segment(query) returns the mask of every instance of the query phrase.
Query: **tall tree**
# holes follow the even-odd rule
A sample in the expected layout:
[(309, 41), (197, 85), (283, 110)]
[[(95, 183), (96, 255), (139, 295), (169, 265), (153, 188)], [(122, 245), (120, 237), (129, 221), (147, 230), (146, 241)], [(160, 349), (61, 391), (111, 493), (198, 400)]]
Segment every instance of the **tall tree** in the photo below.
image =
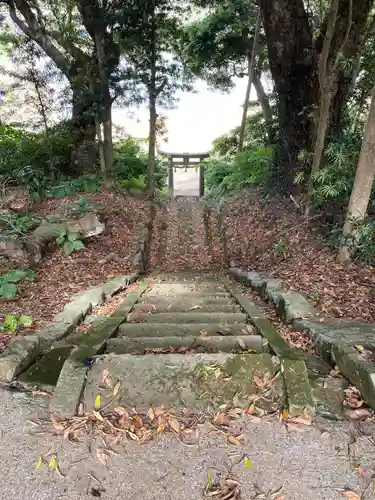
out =
[[(259, 0), (268, 49), (269, 62), (277, 96), (279, 123), (279, 144), (275, 174), (275, 179), (279, 184), (279, 188), (285, 191), (292, 190), (296, 174), (301, 167), (298, 160), (299, 151), (304, 150), (312, 151), (311, 139), (315, 137), (314, 111), (319, 103), (318, 67), (317, 62), (322, 51), (328, 24), (327, 18), (318, 26), (314, 20), (320, 16), (314, 16), (305, 7), (303, 0)], [(327, 61), (334, 59), (346, 37), (347, 41), (342, 52), (343, 57), (349, 60), (355, 59), (360, 48), (362, 34), (366, 27), (368, 15), (373, 5), (373, 0), (359, 0), (353, 3), (353, 10), (350, 9), (350, 0), (338, 0), (337, 18)], [(330, 111), (328, 131), (331, 136), (339, 128), (344, 104), (347, 100), (354, 68), (348, 68), (339, 64), (337, 81), (331, 92), (332, 105)], [(350, 14), (352, 20), (348, 35), (347, 30)]]
[(147, 102), (149, 109), (149, 139), (148, 162), (148, 190), (151, 197), (154, 193), (155, 185), (154, 176), (158, 114), (157, 108), (171, 106), (175, 101), (177, 90), (191, 90), (191, 81), (190, 76), (179, 59), (182, 24), (186, 7), (171, 0), (154, 0), (147, 2), (140, 0), (133, 0), (132, 5), (128, 4), (126, 8), (122, 8), (118, 34), (122, 42), (122, 48), (125, 56), (127, 77), (133, 81), (134, 88), (138, 102)]
[(315, 137), (315, 144), (313, 160), (309, 178), (306, 204), (305, 209), (305, 216), (309, 217), (312, 206), (312, 202), (314, 183), (314, 177), (321, 165), (326, 139), (333, 91), (337, 82), (339, 62), (346, 45), (351, 27), (352, 22), (353, 0), (350, 0), (348, 22), (344, 38), (342, 44), (337, 50), (336, 54), (332, 53), (330, 58), (332, 40), (335, 32), (335, 28), (337, 20), (339, 0), (332, 0), (327, 17), (327, 25), (322, 49), (319, 60), (318, 69), (318, 77), (320, 94), (319, 111), (318, 120)]
[(374, 160), (375, 156), (375, 85), (372, 91), (371, 103), (367, 123), (365, 128), (362, 146), (350, 199), (343, 231), (343, 236), (338, 256), (339, 260), (345, 263), (350, 262), (351, 256), (355, 253), (358, 243), (358, 224), (362, 223), (365, 218), (373, 185), (375, 174), (375, 164)]
[[(96, 161), (96, 152), (93, 146), (96, 133), (95, 126), (95, 120), (96, 108), (102, 108), (102, 86), (99, 78), (98, 59), (96, 55), (96, 42), (91, 33), (82, 29), (82, 19), (75, 2), (71, 0), (58, 0), (52, 3), (41, 0), (1, 0), (8, 7), (8, 11), (12, 20), (19, 29), (39, 46), (68, 80), (72, 93), (72, 118), (71, 122), (73, 134), (72, 155), (71, 162), (77, 171), (81, 171), (82, 166), (86, 159), (90, 164)], [(109, 80), (118, 66), (119, 60), (119, 51), (109, 35), (105, 40), (106, 66), (105, 70)], [(87, 5), (87, 10), (93, 12), (98, 3), (89, 1)], [(91, 152), (87, 158), (87, 151)]]

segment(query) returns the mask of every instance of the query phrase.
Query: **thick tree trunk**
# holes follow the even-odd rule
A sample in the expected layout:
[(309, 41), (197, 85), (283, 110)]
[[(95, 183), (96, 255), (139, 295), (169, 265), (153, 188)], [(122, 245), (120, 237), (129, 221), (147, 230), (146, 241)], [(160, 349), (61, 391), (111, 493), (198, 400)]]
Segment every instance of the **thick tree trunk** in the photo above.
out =
[(260, 75), (255, 70), (253, 76), (253, 81), (254, 87), (256, 91), (258, 99), (262, 108), (263, 115), (266, 123), (267, 130), (269, 143), (272, 144), (274, 143), (273, 123), (273, 115), (269, 100), (264, 90), (261, 80)]
[(341, 245), (338, 256), (339, 260), (345, 263), (349, 262), (356, 249), (358, 242), (358, 234), (356, 228), (356, 224), (362, 222), (365, 218), (371, 193), (375, 175), (375, 164), (374, 160), (375, 154), (375, 85), (372, 91), (371, 103), (367, 123), (365, 129), (362, 146), (348, 208), (346, 219), (343, 230), (343, 236)]
[(72, 118), (71, 122), (72, 128), (72, 138), (71, 161), (70, 169), (72, 173), (79, 175), (96, 169), (98, 165), (98, 151), (95, 139), (96, 133), (95, 118), (92, 112), (92, 103), (88, 97), (88, 93), (78, 89), (73, 89), (73, 99)]
[(299, 171), (298, 159), (299, 152), (304, 149), (311, 150), (311, 143), (312, 119), (311, 115), (312, 107), (317, 103), (315, 64), (312, 37), (308, 17), (304, 8), (303, 0), (278, 0), (274, 1), (260, 0), (260, 6), (267, 43), (270, 67), (277, 95), (277, 101), (279, 120), (279, 144), (272, 182), (275, 187), (284, 192), (293, 191), (295, 174)]
[[(320, 35), (314, 44), (303, 0), (259, 0), (267, 42), (270, 67), (276, 89), (279, 119), (279, 141), (273, 183), (285, 192), (293, 190), (293, 181), (297, 172), (306, 167), (299, 165), (298, 155), (301, 150), (311, 151), (316, 135), (316, 127), (314, 127), (313, 113), (318, 104), (317, 56), (321, 53), (325, 36), (327, 21), (322, 25)], [(344, 57), (355, 59), (363, 31), (366, 27), (368, 15), (374, 0), (357, 0), (353, 3), (352, 22), (343, 53)], [(338, 130), (351, 82), (351, 74), (347, 74), (343, 68), (339, 67), (338, 79), (333, 86), (331, 94), (332, 103), (330, 113), (328, 137), (332, 137)], [(339, 0), (339, 4), (336, 27), (332, 41), (329, 62), (334, 59), (344, 41), (349, 20), (350, 0)]]

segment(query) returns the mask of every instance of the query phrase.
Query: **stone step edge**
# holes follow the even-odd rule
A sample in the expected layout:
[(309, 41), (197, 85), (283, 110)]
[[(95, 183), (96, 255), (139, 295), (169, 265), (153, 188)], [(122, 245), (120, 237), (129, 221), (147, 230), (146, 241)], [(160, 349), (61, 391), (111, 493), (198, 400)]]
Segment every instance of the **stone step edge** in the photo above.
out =
[(170, 323), (168, 322), (177, 323), (207, 323), (211, 322), (218, 323), (226, 323), (230, 324), (235, 323), (246, 323), (246, 315), (242, 313), (225, 313), (207, 312), (203, 313), (195, 312), (180, 312), (172, 313), (156, 313), (152, 314), (144, 313), (130, 313), (127, 319), (128, 323)]
[(81, 321), (91, 312), (92, 308), (102, 303), (108, 297), (110, 297), (123, 290), (128, 286), (136, 281), (139, 277), (138, 272), (133, 274), (119, 276), (106, 282), (101, 285), (94, 286), (85, 291), (75, 294), (72, 301), (68, 302), (64, 307), (62, 312), (58, 313), (50, 323), (34, 334), (23, 337), (16, 338), (5, 350), (0, 356), (0, 382), (10, 383), (20, 373), (28, 368), (56, 342), (68, 336)]
[[(166, 336), (184, 336), (195, 333), (195, 336), (201, 336), (203, 331), (207, 336), (217, 336), (249, 335), (253, 335), (254, 331), (252, 325), (245, 323), (236, 323), (228, 325), (224, 325), (220, 323), (144, 323), (122, 323), (118, 330), (118, 337), (122, 336), (131, 338), (146, 337), (146, 334), (139, 335), (134, 333), (147, 329), (152, 333), (155, 333), (151, 330), (160, 330), (162, 333), (172, 331), (171, 335), (169, 332)], [(157, 336), (165, 336), (158, 333)], [(157, 335), (150, 335), (151, 337), (155, 337)]]
[(262, 311), (256, 305), (240, 292), (234, 283), (226, 277), (222, 277), (223, 282), (248, 316), (249, 320), (255, 327), (259, 334), (268, 340), (270, 349), (280, 358), (287, 398), (288, 411), (291, 416), (300, 416), (306, 410), (310, 418), (314, 418), (316, 405), (311, 388), (306, 365), (303, 359), (307, 356), (304, 352), (290, 346), (281, 336), (277, 330)]
[(128, 294), (123, 302), (108, 318), (97, 327), (93, 329), (94, 337), (91, 344), (77, 346), (71, 353), (64, 363), (57, 381), (56, 387), (52, 398), (50, 402), (50, 412), (64, 418), (70, 417), (75, 415), (80, 401), (85, 382), (88, 367), (85, 361), (94, 357), (103, 351), (106, 343), (116, 332), (119, 326), (124, 320), (141, 296), (146, 291), (149, 279), (145, 279), (140, 282), (137, 288)]
[(263, 338), (258, 335), (245, 335), (243, 336), (222, 336), (200, 337), (192, 336), (180, 337), (176, 336), (162, 337), (147, 337), (127, 338), (129, 337), (114, 338), (107, 341), (106, 346), (106, 352), (113, 352), (117, 354), (141, 354), (148, 349), (168, 349), (171, 347), (174, 349), (181, 349), (193, 350), (201, 348), (208, 352), (225, 352), (246, 353), (250, 352), (259, 353), (267, 351), (268, 344)]

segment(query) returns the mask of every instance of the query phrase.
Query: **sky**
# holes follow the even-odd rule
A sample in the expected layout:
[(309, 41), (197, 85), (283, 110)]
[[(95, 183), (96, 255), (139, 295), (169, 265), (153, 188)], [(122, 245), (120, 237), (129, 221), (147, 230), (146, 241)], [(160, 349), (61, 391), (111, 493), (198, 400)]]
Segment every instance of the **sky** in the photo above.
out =
[[(159, 113), (167, 116), (168, 143), (160, 146), (166, 152), (186, 152), (193, 153), (210, 151), (213, 139), (229, 131), (240, 124), (247, 81), (243, 79), (237, 79), (235, 87), (227, 95), (217, 91), (210, 90), (203, 81), (199, 81), (195, 87), (197, 93), (180, 92), (179, 101), (174, 110), (159, 110)], [(127, 116), (125, 110), (113, 109), (113, 120), (114, 124), (124, 127), (130, 135), (142, 138), (148, 136), (148, 111), (146, 107), (134, 111), (134, 117)], [(256, 99), (256, 92), (252, 88), (251, 99)]]

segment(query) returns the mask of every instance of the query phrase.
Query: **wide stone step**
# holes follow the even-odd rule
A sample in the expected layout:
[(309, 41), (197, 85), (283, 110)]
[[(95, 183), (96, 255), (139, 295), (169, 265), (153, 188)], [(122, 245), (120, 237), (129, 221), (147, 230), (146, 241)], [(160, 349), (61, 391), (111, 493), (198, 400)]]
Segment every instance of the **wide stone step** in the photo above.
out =
[(136, 304), (132, 312), (141, 313), (153, 313), (151, 314), (162, 312), (187, 312), (191, 311), (204, 312), (231, 313), (236, 312), (240, 312), (240, 307), (234, 303), (230, 304), (228, 299), (227, 301), (215, 303), (213, 298), (211, 303), (198, 300), (182, 300), (178, 299), (177, 301), (153, 301), (153, 303), (144, 303)]
[(246, 315), (241, 313), (194, 312), (168, 313), (156, 313), (154, 314), (137, 312), (133, 312), (128, 316), (127, 321), (132, 322), (161, 323), (208, 323), (210, 322), (223, 324), (226, 323), (242, 323), (246, 322)]
[[(85, 410), (89, 412), (94, 408), (96, 398), (100, 393), (102, 406), (106, 405), (106, 411), (110, 411), (115, 407), (122, 406), (142, 412), (151, 407), (164, 406), (178, 411), (185, 407), (193, 411), (197, 410), (205, 412), (215, 410), (220, 406), (225, 404), (246, 408), (256, 399), (256, 407), (262, 407), (268, 411), (274, 411), (285, 405), (282, 377), (274, 377), (280, 370), (280, 364), (277, 358), (267, 354), (222, 354), (192, 354), (188, 355), (174, 354), (139, 356), (128, 354), (120, 355), (110, 354), (98, 357), (88, 374), (84, 396)], [(103, 372), (105, 368), (114, 381), (120, 381), (120, 388), (117, 398), (113, 399), (113, 390), (103, 388)], [(254, 376), (270, 381), (266, 388), (261, 388), (259, 382), (254, 382)]]
[(110, 339), (106, 345), (106, 352), (120, 354), (143, 354), (149, 350), (172, 350), (184, 349), (193, 350), (197, 352), (235, 352), (240, 353), (244, 351), (260, 352), (264, 352), (267, 346), (267, 342), (261, 337), (256, 335), (233, 336), (195, 337), (190, 335), (185, 337), (178, 336), (125, 338), (120, 338)]
[(170, 323), (124, 323), (119, 327), (118, 336), (122, 336), (134, 338), (139, 337), (163, 337), (165, 336), (182, 337), (190, 335), (193, 336), (217, 336), (222, 335), (226, 336), (237, 335), (252, 335), (255, 331), (252, 325), (243, 323), (226, 324), (212, 323), (176, 324)]
[(203, 295), (218, 296), (228, 293), (225, 288), (222, 284), (216, 284), (218, 285), (204, 283), (200, 284), (169, 283), (164, 283), (162, 284), (155, 284), (150, 287), (147, 291), (148, 296), (168, 296), (191, 295)]
[(193, 294), (168, 298), (161, 297), (155, 296), (151, 296), (144, 294), (138, 304), (144, 304), (148, 305), (153, 306), (158, 310), (158, 306), (161, 307), (178, 304), (182, 301), (184, 305), (191, 307), (195, 305), (208, 305), (212, 304), (219, 305), (235, 305), (237, 304), (236, 300), (235, 300), (230, 297), (220, 296), (209, 296), (205, 295), (201, 296)]

